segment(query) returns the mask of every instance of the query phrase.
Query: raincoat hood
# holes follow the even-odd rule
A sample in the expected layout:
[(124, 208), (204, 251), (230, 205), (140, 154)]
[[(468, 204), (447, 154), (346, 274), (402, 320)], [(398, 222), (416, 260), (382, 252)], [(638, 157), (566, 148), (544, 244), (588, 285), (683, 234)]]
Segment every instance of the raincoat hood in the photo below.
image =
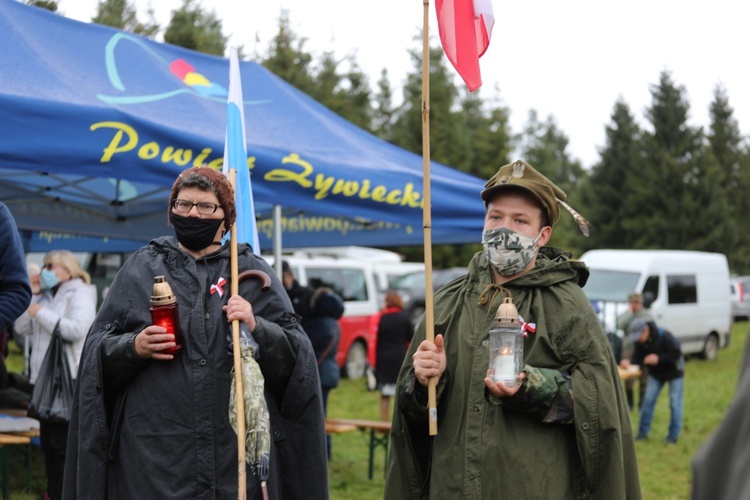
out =
[(344, 303), (339, 296), (331, 293), (323, 293), (318, 299), (311, 313), (311, 317), (324, 316), (329, 316), (338, 319), (342, 317), (345, 309)]

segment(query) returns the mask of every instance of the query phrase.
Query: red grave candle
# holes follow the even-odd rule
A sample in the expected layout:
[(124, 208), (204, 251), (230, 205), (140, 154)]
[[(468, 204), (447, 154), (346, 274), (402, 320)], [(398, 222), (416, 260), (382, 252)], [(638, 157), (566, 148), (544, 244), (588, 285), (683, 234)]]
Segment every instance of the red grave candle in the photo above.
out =
[(169, 354), (174, 354), (182, 348), (179, 323), (178, 306), (176, 299), (169, 285), (166, 281), (164, 276), (155, 276), (154, 283), (150, 304), (151, 304), (150, 310), (153, 324), (164, 328), (175, 336), (176, 347), (162, 352)]

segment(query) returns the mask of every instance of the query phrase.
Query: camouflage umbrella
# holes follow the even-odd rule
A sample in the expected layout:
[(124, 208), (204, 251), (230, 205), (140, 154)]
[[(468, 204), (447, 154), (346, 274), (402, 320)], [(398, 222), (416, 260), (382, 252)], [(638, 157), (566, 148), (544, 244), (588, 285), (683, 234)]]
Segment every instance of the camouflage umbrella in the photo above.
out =
[[(269, 414), (264, 395), (264, 378), (259, 365), (254, 357), (255, 349), (246, 339), (241, 339), (240, 346), (242, 365), (242, 380), (244, 397), (245, 417), (245, 425), (246, 461), (251, 466), (253, 473), (260, 482), (263, 493), (263, 498), (268, 498), (267, 489), (267, 481), (269, 473), (269, 462), (271, 443)], [(237, 408), (234, 369), (232, 367), (232, 378), (230, 394), (229, 417), (233, 429), (237, 432)]]

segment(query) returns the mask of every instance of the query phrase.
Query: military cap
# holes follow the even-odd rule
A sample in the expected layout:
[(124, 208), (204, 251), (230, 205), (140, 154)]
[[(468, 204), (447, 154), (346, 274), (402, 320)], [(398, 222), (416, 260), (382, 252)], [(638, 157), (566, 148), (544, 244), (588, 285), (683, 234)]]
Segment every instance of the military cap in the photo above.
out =
[(558, 187), (529, 164), (520, 159), (512, 163), (502, 166), (494, 176), (487, 181), (485, 188), (480, 194), (486, 206), (493, 197), (502, 189), (513, 186), (527, 190), (538, 201), (547, 214), (550, 224), (554, 225), (559, 220), (560, 212), (557, 200), (565, 202), (566, 193)]

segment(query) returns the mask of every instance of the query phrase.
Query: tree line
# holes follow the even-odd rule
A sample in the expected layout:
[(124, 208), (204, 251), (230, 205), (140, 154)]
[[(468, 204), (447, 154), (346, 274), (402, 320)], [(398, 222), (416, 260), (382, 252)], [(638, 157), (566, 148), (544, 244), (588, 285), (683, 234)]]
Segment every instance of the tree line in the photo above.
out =
[[(637, 118), (624, 100), (615, 101), (608, 124), (604, 124), (606, 139), (596, 163), (588, 170), (568, 150), (569, 140), (552, 115), (543, 119), (530, 110), (524, 129), (515, 133), (509, 125), (510, 109), (499, 100), (497, 87), (489, 98), (467, 92), (448, 63), (438, 42), (430, 48), (430, 155), (433, 160), (484, 179), (491, 177), (499, 167), (517, 158), (527, 160), (568, 193), (568, 202), (591, 222), (591, 237), (582, 236), (571, 217), (562, 216), (550, 244), (570, 250), (575, 257), (592, 248), (657, 249), (683, 249), (725, 253), (733, 273), (750, 275), (750, 256), (743, 250), (750, 247), (750, 206), (744, 194), (750, 192), (750, 158), (747, 137), (743, 137), (725, 88), (717, 84), (709, 107), (710, 123), (707, 128), (689, 125), (690, 105), (685, 87), (674, 81), (670, 72), (665, 69), (649, 87), (651, 100), (644, 113), (644, 126), (639, 126)], [(317, 55), (305, 49), (307, 40), (292, 30), (289, 11), (280, 11), (277, 33), (262, 53), (248, 54), (240, 47), (241, 58), (253, 60), (351, 122), (386, 141), (422, 155), (422, 50), (409, 51), (413, 65), (403, 87), (403, 100), (397, 104), (386, 67), (373, 87), (352, 53), (342, 57), (330, 51)], [(223, 57), (228, 39), (223, 33), (221, 20), (197, 0), (184, 0), (165, 28), (158, 25), (150, 9), (140, 21), (132, 0), (100, 0), (92, 21), (153, 38), (163, 35), (164, 42)], [(436, 245), (433, 250), (434, 268), (466, 265), (472, 254), (481, 248), (479, 233), (475, 245)], [(422, 246), (395, 248), (411, 260), (422, 261)], [(31, 0), (26, 2), (57, 12), (58, 2), (52, 0)]]

